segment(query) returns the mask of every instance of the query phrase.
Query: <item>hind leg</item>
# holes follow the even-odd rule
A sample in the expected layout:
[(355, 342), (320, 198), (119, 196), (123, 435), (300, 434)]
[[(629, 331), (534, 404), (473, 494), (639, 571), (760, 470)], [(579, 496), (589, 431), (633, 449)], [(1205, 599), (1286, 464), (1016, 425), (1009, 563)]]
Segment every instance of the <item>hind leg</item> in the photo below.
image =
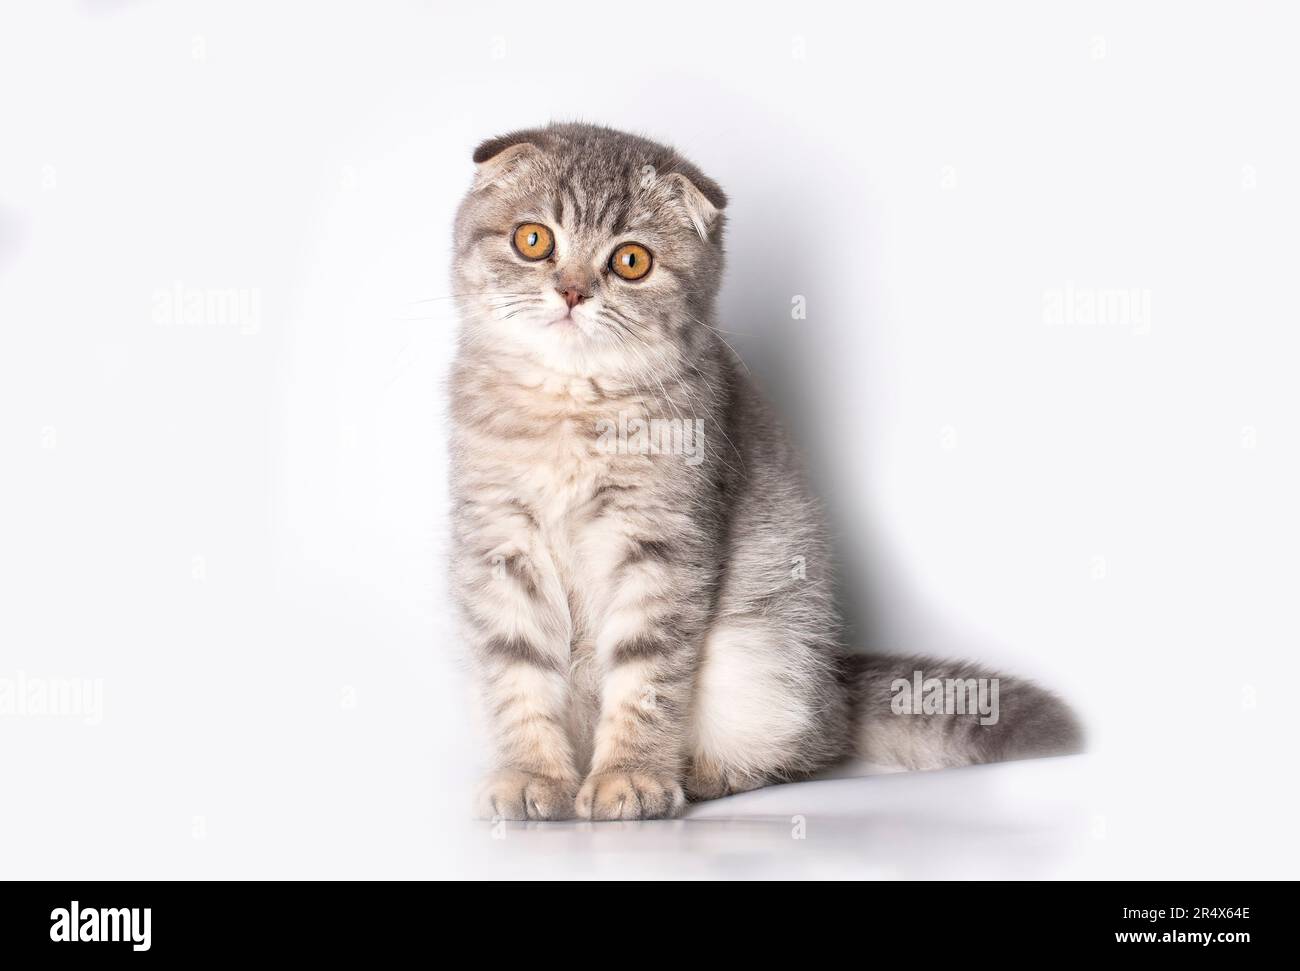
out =
[(720, 622), (706, 638), (693, 704), (686, 792), (692, 800), (712, 799), (791, 778), (820, 767), (816, 753), (810, 750), (810, 741), (821, 731), (827, 682), (823, 665), (808, 646), (785, 636), (763, 617), (731, 617)]

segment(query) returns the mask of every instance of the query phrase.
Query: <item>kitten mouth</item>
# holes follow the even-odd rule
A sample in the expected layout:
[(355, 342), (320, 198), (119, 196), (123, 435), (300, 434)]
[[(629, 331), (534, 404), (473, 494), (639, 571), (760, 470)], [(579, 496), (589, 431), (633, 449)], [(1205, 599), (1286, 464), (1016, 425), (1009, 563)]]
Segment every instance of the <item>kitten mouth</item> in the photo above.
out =
[(580, 331), (584, 329), (578, 318), (571, 311), (565, 315), (555, 318), (546, 324), (546, 329), (555, 329), (566, 330), (575, 329)]

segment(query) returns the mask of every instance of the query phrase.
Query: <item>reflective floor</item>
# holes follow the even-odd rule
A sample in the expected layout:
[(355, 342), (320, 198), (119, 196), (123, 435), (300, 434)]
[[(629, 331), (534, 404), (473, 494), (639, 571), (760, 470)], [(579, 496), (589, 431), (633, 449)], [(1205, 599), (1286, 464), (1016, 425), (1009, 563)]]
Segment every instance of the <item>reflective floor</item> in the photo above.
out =
[(465, 849), (464, 866), (481, 876), (532, 878), (560, 877), (795, 878), (915, 879), (922, 878), (1028, 878), (1064, 875), (1094, 836), (1090, 816), (1080, 799), (1083, 758), (1076, 757), (922, 773), (898, 773), (823, 780), (770, 788), (691, 807), (685, 818), (668, 821), (596, 823), (481, 823)]

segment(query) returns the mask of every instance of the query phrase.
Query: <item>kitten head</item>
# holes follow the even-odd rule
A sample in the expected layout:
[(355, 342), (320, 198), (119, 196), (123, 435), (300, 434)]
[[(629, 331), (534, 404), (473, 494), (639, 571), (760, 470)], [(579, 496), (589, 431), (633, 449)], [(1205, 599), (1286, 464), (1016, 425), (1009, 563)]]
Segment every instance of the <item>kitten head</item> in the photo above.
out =
[(701, 346), (721, 275), (724, 194), (719, 186), (673, 150), (643, 138), (586, 124), (556, 124), (487, 140), (474, 153), (477, 175), (456, 216), (453, 282), (468, 344), (530, 358), (556, 370), (590, 376), (645, 372)]

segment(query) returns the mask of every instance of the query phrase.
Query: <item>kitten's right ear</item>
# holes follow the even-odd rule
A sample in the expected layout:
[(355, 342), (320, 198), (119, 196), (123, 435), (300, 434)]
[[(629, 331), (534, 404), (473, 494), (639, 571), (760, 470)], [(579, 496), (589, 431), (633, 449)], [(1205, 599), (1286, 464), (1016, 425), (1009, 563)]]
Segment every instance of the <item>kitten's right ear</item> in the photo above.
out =
[(518, 132), (484, 141), (474, 150), (473, 159), (477, 166), (474, 184), (471, 191), (476, 192), (491, 185), (507, 181), (513, 177), (527, 160), (541, 154), (537, 146), (528, 140), (529, 133)]

